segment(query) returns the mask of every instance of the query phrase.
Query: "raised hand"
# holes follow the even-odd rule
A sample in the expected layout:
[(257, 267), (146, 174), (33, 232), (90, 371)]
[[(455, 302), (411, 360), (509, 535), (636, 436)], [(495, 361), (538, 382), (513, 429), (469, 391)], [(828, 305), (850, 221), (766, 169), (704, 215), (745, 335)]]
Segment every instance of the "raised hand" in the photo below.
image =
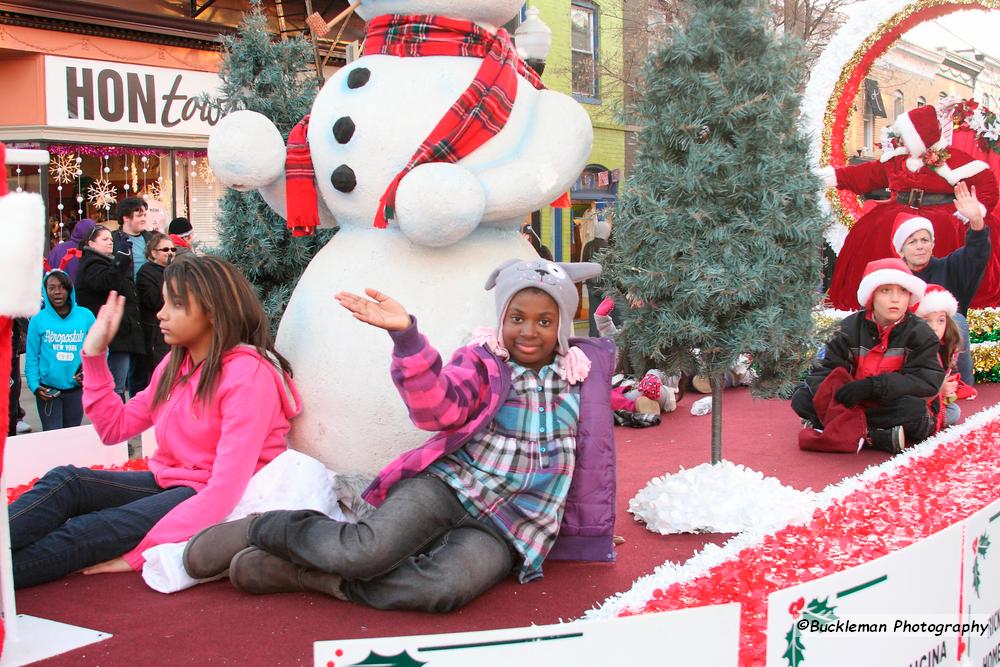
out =
[(984, 225), (984, 217), (983, 210), (978, 199), (977, 200), (975, 186), (970, 187), (964, 182), (959, 182), (954, 188), (956, 210), (969, 219), (971, 228), (977, 231), (982, 229)]
[(349, 292), (340, 292), (334, 297), (342, 306), (351, 312), (355, 319), (388, 331), (400, 331), (410, 327), (411, 318), (403, 306), (390, 297), (370, 288), (366, 288), (365, 293), (369, 298), (365, 298)]
[(105, 353), (118, 330), (124, 315), (125, 297), (118, 295), (116, 291), (111, 291), (105, 304), (100, 308), (95, 321), (88, 333), (83, 345), (83, 352), (89, 356), (97, 356)]

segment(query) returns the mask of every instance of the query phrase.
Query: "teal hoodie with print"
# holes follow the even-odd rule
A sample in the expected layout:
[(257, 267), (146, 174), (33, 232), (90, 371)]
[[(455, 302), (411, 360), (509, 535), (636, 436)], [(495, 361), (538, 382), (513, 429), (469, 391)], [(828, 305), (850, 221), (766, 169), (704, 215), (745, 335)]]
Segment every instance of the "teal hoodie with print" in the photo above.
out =
[(71, 287), (68, 298), (71, 309), (65, 317), (60, 316), (51, 305), (45, 289), (45, 281), (51, 274), (64, 272), (54, 270), (43, 275), (42, 286), (43, 309), (29, 320), (25, 359), (25, 375), (30, 390), (34, 393), (40, 385), (61, 390), (71, 390), (79, 386), (74, 377), (81, 364), (81, 354), (84, 338), (96, 319), (89, 309), (77, 305), (75, 299), (75, 288)]

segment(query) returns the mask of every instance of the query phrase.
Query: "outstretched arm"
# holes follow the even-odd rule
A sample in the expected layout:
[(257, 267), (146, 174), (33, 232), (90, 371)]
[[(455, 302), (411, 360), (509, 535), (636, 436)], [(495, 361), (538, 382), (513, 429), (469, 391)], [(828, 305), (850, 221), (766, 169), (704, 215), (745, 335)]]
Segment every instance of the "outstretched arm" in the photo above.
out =
[(114, 383), (106, 360), (108, 347), (121, 323), (124, 312), (125, 298), (112, 291), (106, 303), (101, 308), (84, 341), (82, 359), (84, 374), (83, 401), (85, 412), (105, 444), (116, 444), (141, 433), (152, 425), (152, 420), (149, 402), (151, 391), (141, 391), (124, 405), (114, 390)]
[(365, 298), (349, 292), (339, 292), (335, 297), (339, 304), (351, 312), (355, 319), (388, 331), (401, 331), (409, 327), (411, 322), (410, 316), (402, 305), (390, 297), (372, 288), (366, 288), (365, 293), (369, 298)]
[(468, 420), (482, 399), (482, 388), (489, 380), (483, 367), (471, 353), (459, 350), (447, 366), (443, 366), (440, 355), (417, 330), (416, 322), (398, 302), (377, 290), (366, 288), (367, 298), (343, 291), (336, 295), (336, 300), (358, 320), (387, 331), (392, 335), (394, 346), (391, 370), (394, 383), (408, 409), (412, 421), (418, 428), (435, 431), (462, 425)]

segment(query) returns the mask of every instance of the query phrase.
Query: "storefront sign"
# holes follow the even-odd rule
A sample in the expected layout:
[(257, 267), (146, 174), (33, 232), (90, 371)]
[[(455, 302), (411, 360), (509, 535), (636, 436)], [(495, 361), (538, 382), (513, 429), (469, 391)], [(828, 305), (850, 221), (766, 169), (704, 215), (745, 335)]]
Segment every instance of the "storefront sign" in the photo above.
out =
[(146, 132), (162, 132), (207, 135), (219, 119), (220, 111), (201, 102), (202, 93), (217, 94), (221, 81), (215, 73), (154, 67), (50, 56), (45, 56), (46, 107), (47, 123), (51, 126)]

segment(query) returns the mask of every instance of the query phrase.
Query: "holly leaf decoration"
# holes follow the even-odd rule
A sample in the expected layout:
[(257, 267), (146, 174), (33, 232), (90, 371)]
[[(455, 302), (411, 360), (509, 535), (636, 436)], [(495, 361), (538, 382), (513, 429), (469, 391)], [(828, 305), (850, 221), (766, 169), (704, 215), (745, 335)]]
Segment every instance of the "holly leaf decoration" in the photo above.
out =
[(838, 620), (835, 611), (836, 607), (830, 606), (828, 603), (829, 597), (822, 600), (813, 599), (809, 602), (804, 613), (804, 617), (811, 621), (814, 620), (825, 624), (831, 622)]
[(801, 618), (794, 621), (792, 627), (785, 636), (787, 647), (782, 657), (786, 660), (789, 667), (797, 667), (805, 658), (805, 647), (802, 640), (802, 632), (797, 625), (801, 620), (812, 621), (827, 624), (839, 620), (835, 613), (836, 607), (829, 605), (829, 597), (821, 600), (813, 599), (806, 605)]
[(977, 597), (981, 597), (980, 592), (981, 579), (980, 564), (980, 558), (986, 558), (991, 543), (987, 532), (984, 532), (978, 539), (976, 545), (975, 556), (972, 570), (973, 578), (972, 584)]
[(805, 648), (802, 642), (802, 634), (796, 622), (792, 626), (785, 637), (787, 644), (787, 648), (785, 652), (782, 656), (790, 667), (797, 667), (805, 658)]
[(361, 661), (353, 664), (358, 666), (363, 665), (377, 667), (420, 667), (427, 664), (412, 657), (405, 651), (395, 655), (389, 656), (382, 655), (372, 651), (368, 656)]

